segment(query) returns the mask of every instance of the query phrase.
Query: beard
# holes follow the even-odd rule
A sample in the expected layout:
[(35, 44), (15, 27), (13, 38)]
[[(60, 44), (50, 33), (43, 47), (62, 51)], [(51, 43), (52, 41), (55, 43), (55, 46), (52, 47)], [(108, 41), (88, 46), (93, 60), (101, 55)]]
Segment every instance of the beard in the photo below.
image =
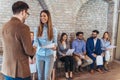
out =
[(82, 40), (80, 37), (79, 40)]
[(23, 23), (25, 23), (25, 19), (24, 18), (22, 19)]
[(98, 38), (95, 36), (93, 36), (93, 39)]

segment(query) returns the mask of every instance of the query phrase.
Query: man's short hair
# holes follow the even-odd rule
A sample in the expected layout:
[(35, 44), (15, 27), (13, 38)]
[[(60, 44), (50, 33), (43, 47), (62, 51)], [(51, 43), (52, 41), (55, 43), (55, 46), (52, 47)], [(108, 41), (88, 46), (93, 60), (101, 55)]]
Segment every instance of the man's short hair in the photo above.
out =
[(79, 36), (79, 34), (85, 34), (82, 32), (78, 32), (77, 31), (76, 36)]
[(13, 14), (17, 14), (24, 10), (28, 10), (29, 8), (28, 4), (22, 1), (19, 1), (15, 2), (12, 6), (12, 8)]
[(99, 31), (97, 30), (93, 30), (92, 32), (99, 34)]

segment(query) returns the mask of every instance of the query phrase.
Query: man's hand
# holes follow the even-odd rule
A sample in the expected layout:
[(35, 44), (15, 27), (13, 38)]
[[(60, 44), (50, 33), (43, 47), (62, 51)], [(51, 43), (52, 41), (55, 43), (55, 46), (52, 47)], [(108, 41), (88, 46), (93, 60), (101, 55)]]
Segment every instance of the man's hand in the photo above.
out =
[(86, 60), (90, 59), (89, 58), (86, 54), (84, 59)]
[(33, 60), (29, 57), (29, 64), (33, 64)]
[(80, 57), (79, 53), (74, 53), (74, 55)]
[(36, 53), (36, 51), (37, 47), (35, 46), (33, 46), (33, 47)]
[(37, 49), (36, 45), (35, 47), (34, 45), (33, 48)]
[(105, 55), (106, 54), (102, 53), (101, 56), (104, 57)]
[(85, 56), (81, 54), (80, 53), (80, 58), (83, 59), (85, 59)]
[(93, 55), (92, 53), (93, 57), (97, 57), (97, 55), (93, 53)]

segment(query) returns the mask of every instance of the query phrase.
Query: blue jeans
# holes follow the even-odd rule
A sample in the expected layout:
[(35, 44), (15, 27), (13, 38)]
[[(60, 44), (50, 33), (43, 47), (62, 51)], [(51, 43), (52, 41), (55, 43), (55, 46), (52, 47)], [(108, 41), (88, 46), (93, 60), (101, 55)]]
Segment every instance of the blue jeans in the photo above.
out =
[(48, 56), (44, 56), (36, 55), (37, 71), (38, 71), (38, 80), (51, 80), (51, 73), (53, 68), (54, 62), (54, 56), (52, 55)]
[(7, 80), (31, 80), (31, 77), (23, 78), (18, 78), (20, 77), (15, 78), (8, 76), (4, 75), (4, 79)]

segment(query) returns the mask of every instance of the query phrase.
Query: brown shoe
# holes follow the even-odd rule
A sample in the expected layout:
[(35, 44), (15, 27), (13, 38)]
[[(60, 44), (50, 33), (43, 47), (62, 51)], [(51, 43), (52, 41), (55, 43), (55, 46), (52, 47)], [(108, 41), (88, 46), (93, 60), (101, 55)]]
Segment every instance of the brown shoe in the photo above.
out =
[(98, 72), (102, 74), (104, 73), (101, 69), (97, 69)]
[(91, 70), (90, 73), (93, 74), (94, 74), (94, 70)]

